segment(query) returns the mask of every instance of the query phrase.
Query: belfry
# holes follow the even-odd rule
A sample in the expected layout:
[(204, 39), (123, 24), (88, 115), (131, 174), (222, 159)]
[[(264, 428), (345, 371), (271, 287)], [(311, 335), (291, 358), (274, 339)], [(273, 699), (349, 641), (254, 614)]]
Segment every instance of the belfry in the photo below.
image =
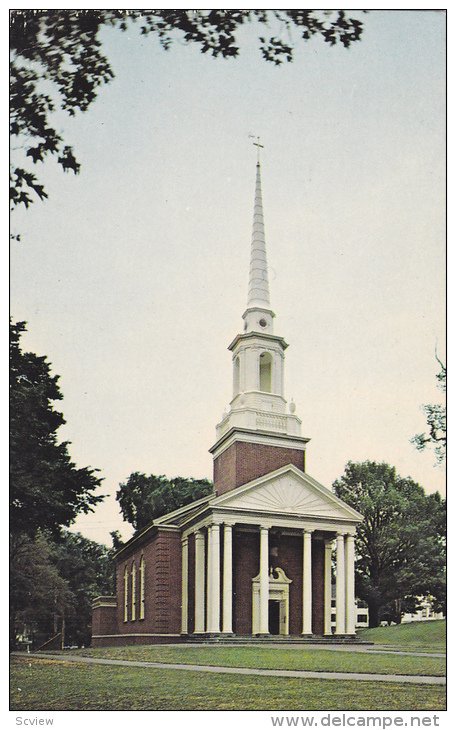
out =
[(274, 332), (274, 314), (270, 302), (261, 184), (261, 166), (257, 163), (247, 306), (242, 316), (243, 327), (230, 344), (233, 370), (233, 392), (229, 409), (216, 427), (216, 440), (213, 446), (214, 493), (157, 519), (129, 541), (117, 552), (117, 596), (100, 596), (93, 605), (93, 645), (103, 645), (193, 640), (216, 640), (243, 637), (248, 641), (266, 641), (270, 638), (293, 641), (342, 641), (355, 639), (356, 609), (354, 587), (354, 534), (362, 516), (307, 474), (305, 455), (309, 439), (301, 435), (301, 421), (296, 414), (294, 402), (287, 404), (284, 391), (285, 340)]

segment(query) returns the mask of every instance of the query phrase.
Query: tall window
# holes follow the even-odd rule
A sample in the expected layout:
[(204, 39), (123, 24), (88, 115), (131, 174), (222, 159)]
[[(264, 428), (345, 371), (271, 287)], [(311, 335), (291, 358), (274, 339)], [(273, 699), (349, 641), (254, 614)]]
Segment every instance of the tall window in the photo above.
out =
[(239, 357), (236, 357), (234, 364), (233, 379), (233, 396), (235, 396), (239, 393), (240, 389), (240, 364)]
[(124, 571), (124, 622), (128, 621), (128, 590), (129, 578), (128, 571), (128, 567), (126, 564)]
[(136, 564), (134, 560), (131, 567), (131, 620), (134, 621), (136, 620)]
[(272, 392), (272, 358), (271, 354), (267, 352), (263, 352), (260, 356), (259, 361), (259, 370), (260, 390), (264, 392)]
[(144, 558), (145, 557), (141, 556), (139, 568), (140, 580), (140, 592), (139, 615), (139, 619), (144, 619), (145, 615), (145, 563)]

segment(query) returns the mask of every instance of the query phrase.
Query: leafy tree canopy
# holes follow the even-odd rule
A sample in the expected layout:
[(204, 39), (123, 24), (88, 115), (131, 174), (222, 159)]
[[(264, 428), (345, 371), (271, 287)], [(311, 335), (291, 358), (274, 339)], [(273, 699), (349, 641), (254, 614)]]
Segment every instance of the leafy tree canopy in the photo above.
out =
[(413, 600), (418, 596), (429, 595), (441, 599), (445, 584), (445, 503), (438, 493), (427, 495), (421, 486), (409, 478), (403, 478), (396, 474), (395, 468), (385, 463), (367, 461), (362, 463), (348, 462), (344, 475), (333, 484), (336, 495), (363, 514), (364, 520), (357, 529), (356, 542), (356, 584), (357, 596), (368, 603), (370, 626), (377, 626), (382, 617), (382, 612), (394, 604), (396, 608), (394, 620), (400, 623), (401, 602)]
[(11, 542), (10, 597), (11, 601), (10, 624), (11, 647), (15, 646), (17, 635), (26, 635), (37, 647), (64, 629), (65, 644), (89, 645), (91, 633), (91, 602), (98, 595), (112, 594), (114, 589), (113, 555), (111, 550), (76, 533), (64, 531), (57, 537), (40, 531), (33, 537), (24, 534), (13, 536)]
[(87, 467), (77, 468), (70, 458), (67, 442), (58, 443), (57, 432), (60, 426), (65, 423), (62, 413), (54, 409), (54, 401), (63, 399), (58, 384), (58, 376), (50, 375), (50, 365), (45, 358), (32, 353), (22, 351), (19, 338), (26, 328), (23, 321), (10, 326), (10, 512), (12, 532), (33, 535), (38, 529), (59, 532), (60, 526), (69, 526), (80, 512), (87, 513), (105, 497), (93, 494), (102, 480), (94, 474), (96, 470)]
[(207, 495), (213, 491), (213, 486), (211, 482), (205, 479), (198, 480), (191, 478), (176, 477), (169, 479), (164, 476), (147, 475), (137, 472), (133, 472), (125, 483), (121, 483), (116, 494), (124, 520), (130, 523), (136, 531), (141, 531), (155, 519), (182, 506), (186, 505)]
[(242, 26), (254, 21), (268, 32), (258, 38), (259, 48), (264, 60), (277, 65), (293, 60), (292, 30), (304, 41), (318, 36), (331, 46), (341, 44), (347, 48), (361, 37), (363, 26), (359, 20), (347, 16), (344, 10), (181, 10), (35, 10), (12, 10), (10, 15), (11, 77), (11, 136), (23, 153), (22, 162), (12, 164), (10, 194), (12, 205), (24, 204), (27, 208), (36, 197), (43, 199), (48, 195), (27, 164), (41, 162), (50, 155), (54, 155), (64, 171), (79, 172), (79, 165), (70, 146), (63, 139), (52, 116), (55, 110), (61, 109), (70, 115), (86, 110), (96, 97), (100, 87), (111, 81), (115, 74), (102, 50), (99, 31), (106, 26), (125, 30), (135, 24), (143, 36), (153, 35), (165, 50), (169, 50), (175, 40), (197, 46), (202, 53), (216, 57), (236, 58), (240, 51), (237, 37)]
[[(417, 434), (411, 439), (411, 443), (415, 444), (417, 450), (421, 451), (430, 446), (434, 451), (438, 464), (442, 463), (446, 456), (446, 408), (444, 404), (427, 404), (422, 407), (425, 414), (428, 428), (428, 434), (423, 433)], [(435, 356), (440, 366), (440, 372), (436, 375), (438, 388), (446, 393), (446, 366)]]

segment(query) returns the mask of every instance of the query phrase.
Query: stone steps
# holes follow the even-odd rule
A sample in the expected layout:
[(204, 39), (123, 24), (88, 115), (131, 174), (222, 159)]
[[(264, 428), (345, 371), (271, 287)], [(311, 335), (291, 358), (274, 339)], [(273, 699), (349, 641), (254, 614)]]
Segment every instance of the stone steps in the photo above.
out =
[(372, 643), (350, 635), (326, 636), (313, 635), (304, 637), (302, 636), (292, 636), (270, 635), (261, 636), (257, 635), (233, 635), (211, 634), (201, 634), (182, 637), (182, 642), (190, 644), (195, 643), (232, 645), (241, 644), (259, 644), (263, 645), (272, 644), (282, 644), (286, 645), (309, 644), (336, 645), (345, 644), (368, 645)]

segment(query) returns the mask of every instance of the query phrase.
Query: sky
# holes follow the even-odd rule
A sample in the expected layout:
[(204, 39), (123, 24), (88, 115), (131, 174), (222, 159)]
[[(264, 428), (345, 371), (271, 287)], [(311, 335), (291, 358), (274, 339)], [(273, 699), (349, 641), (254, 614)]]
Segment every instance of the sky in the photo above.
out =
[(122, 520), (114, 493), (133, 471), (211, 479), (215, 427), (231, 399), (232, 365), (227, 346), (242, 329), (242, 313), (246, 307), (256, 159), (250, 133), (261, 136), (263, 199), (272, 306), (276, 314), (275, 333), (286, 338), (285, 390), (302, 422), (302, 435), (312, 438), (307, 448), (307, 471), (328, 488), (342, 474), (347, 461), (384, 460), (421, 484), (427, 492), (444, 491), (445, 473), (431, 451), (418, 453), (409, 439), (426, 428), (421, 404), (439, 401), (435, 352), (445, 360), (445, 15), (437, 11), (372, 11), (365, 15), (362, 40), (347, 50), (316, 41), (296, 42), (295, 62), (277, 68), (263, 61), (256, 41), (262, 30), (252, 25), (243, 29), (239, 59), (213, 59), (178, 41), (165, 53), (153, 37), (142, 38), (137, 31), (103, 31), (103, 47), (116, 74), (88, 110), (72, 119), (58, 113), (56, 121), (81, 164), (81, 175), (64, 174), (52, 160), (36, 168), (50, 199), (12, 214), (12, 229), (22, 234), (11, 250), (11, 312), (14, 319), (28, 322), (23, 348), (48, 357), (65, 398), (58, 405), (68, 422), (59, 431), (77, 465), (97, 467), (103, 479), (100, 493), (109, 495), (93, 514), (79, 517), (73, 527), (88, 538), (109, 544), (112, 529), (129, 538), (133, 529)]

